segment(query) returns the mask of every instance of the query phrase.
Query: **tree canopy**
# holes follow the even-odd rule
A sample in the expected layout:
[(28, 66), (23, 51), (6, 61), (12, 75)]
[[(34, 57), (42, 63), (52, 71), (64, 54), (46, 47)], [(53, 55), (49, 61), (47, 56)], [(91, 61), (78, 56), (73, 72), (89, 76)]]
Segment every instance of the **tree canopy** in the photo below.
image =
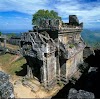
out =
[(0, 37), (2, 34), (2, 32), (0, 32)]
[(61, 21), (61, 17), (57, 15), (59, 14), (53, 10), (49, 11), (50, 10), (38, 10), (33, 16), (32, 21), (33, 26), (34, 25), (38, 25), (38, 21), (41, 19), (60, 19)]
[(8, 36), (6, 37), (10, 38), (16, 36), (16, 34), (15, 33), (11, 33), (6, 35)]

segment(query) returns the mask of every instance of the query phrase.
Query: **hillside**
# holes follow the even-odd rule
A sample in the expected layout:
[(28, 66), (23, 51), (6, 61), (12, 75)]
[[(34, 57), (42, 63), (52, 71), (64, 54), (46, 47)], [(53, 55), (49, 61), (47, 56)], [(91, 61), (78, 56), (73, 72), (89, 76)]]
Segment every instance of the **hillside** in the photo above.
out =
[(25, 59), (17, 55), (6, 54), (4, 55), (0, 55), (0, 65), (1, 69), (8, 73), (9, 74), (13, 76), (14, 75), (16, 75), (16, 72), (20, 71), (24, 68), (21, 67), (26, 63)]
[(91, 30), (85, 29), (83, 30), (81, 36), (82, 34), (82, 37), (86, 43), (87, 45), (98, 48), (99, 46), (100, 48), (100, 30)]

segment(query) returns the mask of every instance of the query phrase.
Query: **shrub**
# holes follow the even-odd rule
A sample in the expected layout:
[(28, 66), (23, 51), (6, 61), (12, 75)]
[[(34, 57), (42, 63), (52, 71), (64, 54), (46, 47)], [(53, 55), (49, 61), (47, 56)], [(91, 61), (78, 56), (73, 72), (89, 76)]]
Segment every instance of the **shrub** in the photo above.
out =
[(74, 44), (71, 44), (70, 43), (69, 48), (73, 48), (74, 46)]

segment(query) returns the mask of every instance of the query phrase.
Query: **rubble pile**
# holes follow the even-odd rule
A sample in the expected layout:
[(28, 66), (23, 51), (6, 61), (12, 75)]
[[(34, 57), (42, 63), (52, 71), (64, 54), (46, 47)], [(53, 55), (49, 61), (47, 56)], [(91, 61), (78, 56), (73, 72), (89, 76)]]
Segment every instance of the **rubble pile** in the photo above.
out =
[(11, 83), (9, 81), (9, 75), (5, 74), (4, 72), (0, 71), (0, 98), (14, 98), (13, 87)]
[(95, 97), (93, 93), (91, 92), (89, 92), (82, 90), (77, 91), (76, 89), (72, 88), (69, 90), (68, 99), (94, 99)]

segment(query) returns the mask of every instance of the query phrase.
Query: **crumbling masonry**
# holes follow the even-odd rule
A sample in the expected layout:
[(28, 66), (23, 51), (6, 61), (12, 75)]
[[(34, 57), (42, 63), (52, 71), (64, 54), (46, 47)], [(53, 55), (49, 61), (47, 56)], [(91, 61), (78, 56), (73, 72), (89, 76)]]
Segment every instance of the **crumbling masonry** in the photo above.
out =
[(78, 65), (83, 63), (83, 51), (85, 47), (85, 45), (82, 39), (80, 34), (82, 30), (83, 26), (83, 23), (79, 23), (79, 21), (75, 15), (70, 15), (69, 18), (69, 23), (64, 23), (61, 21), (57, 19), (40, 19), (38, 25), (39, 26), (34, 26), (33, 30), (25, 33), (21, 36), (21, 43), (20, 41), (21, 50), (23, 54), (27, 61), (27, 76), (30, 78), (34, 78), (34, 76), (38, 78), (38, 79), (41, 83), (46, 89), (49, 89), (55, 86), (59, 81), (65, 84), (68, 82), (69, 78), (71, 78), (78, 69)]

